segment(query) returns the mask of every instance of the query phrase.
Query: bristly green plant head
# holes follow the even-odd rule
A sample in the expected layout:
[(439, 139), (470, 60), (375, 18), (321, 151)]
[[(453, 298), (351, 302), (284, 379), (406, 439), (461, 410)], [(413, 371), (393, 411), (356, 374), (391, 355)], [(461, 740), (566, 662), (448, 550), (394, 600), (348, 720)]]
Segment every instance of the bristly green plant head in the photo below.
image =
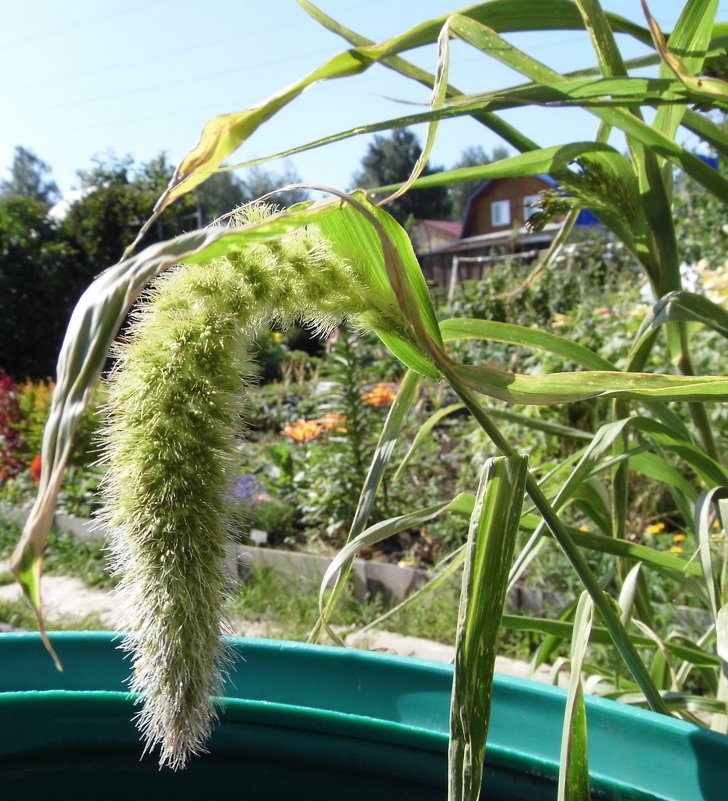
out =
[[(345, 318), (355, 321), (372, 306), (367, 290), (353, 267), (332, 251), (315, 227), (294, 232), (273, 243), (254, 246), (199, 265), (173, 269), (157, 280), (134, 312), (123, 343), (115, 347), (116, 366), (108, 383), (107, 422), (104, 435), (108, 471), (105, 483), (106, 517), (113, 534), (112, 546), (115, 569), (121, 575), (120, 590), (126, 597), (131, 635), (125, 644), (135, 657), (131, 688), (144, 696), (139, 722), (149, 745), (161, 744), (160, 763), (181, 768), (192, 753), (202, 750), (214, 716), (211, 697), (220, 694), (224, 658), (219, 643), (224, 627), (225, 574), (222, 567), (227, 539), (224, 496), (234, 457), (247, 376), (241, 370), (258, 327), (272, 323), (284, 326), (298, 320), (325, 332)], [(264, 219), (271, 214), (259, 207), (243, 211), (236, 222)]]

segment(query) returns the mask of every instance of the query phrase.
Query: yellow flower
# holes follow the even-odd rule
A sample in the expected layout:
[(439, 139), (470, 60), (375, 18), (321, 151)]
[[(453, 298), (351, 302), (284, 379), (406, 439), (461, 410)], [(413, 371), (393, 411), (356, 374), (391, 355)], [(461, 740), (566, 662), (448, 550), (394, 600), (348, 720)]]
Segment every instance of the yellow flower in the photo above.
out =
[(589, 532), (589, 529), (587, 525), (580, 525), (579, 527), (579, 531), (582, 532), (586, 533)]
[(665, 524), (661, 522), (655, 524), (649, 525), (645, 530), (645, 534), (649, 536), (653, 536), (663, 532), (665, 528)]
[(378, 383), (370, 391), (363, 393), (361, 397), (363, 401), (372, 406), (378, 407), (383, 406), (391, 406), (395, 399), (396, 395), (391, 386), (383, 383)]
[(306, 442), (315, 439), (321, 432), (321, 427), (317, 421), (313, 420), (300, 420), (295, 423), (286, 425), (281, 432), (297, 442)]
[(683, 553), (683, 548), (678, 545), (674, 545), (669, 548), (670, 553), (679, 554)]
[(283, 334), (280, 332), (273, 332), (271, 336), (272, 339), (274, 343), (279, 344), (280, 344), (283, 338)]
[(682, 533), (678, 533), (673, 536), (672, 540), (674, 543), (678, 543), (682, 542), (686, 539), (686, 535)]

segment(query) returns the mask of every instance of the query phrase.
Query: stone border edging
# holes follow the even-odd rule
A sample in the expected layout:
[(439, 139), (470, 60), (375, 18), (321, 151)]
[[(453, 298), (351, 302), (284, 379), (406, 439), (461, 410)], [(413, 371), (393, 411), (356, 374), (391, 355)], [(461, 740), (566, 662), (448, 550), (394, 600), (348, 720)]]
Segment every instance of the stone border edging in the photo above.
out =
[[(231, 545), (226, 558), (226, 569), (233, 580), (245, 579), (253, 565), (269, 567), (294, 579), (304, 577), (319, 583), (330, 563), (331, 558), (313, 554), (247, 545)], [(359, 600), (364, 601), (368, 594), (383, 593), (388, 600), (399, 602), (424, 585), (434, 575), (427, 570), (371, 560), (355, 559), (351, 571), (355, 596)], [(534, 616), (542, 616), (546, 603), (560, 610), (568, 601), (559, 593), (517, 585), (508, 594), (507, 611), (521, 611)], [(54, 527), (60, 531), (84, 540), (106, 540), (107, 527), (99, 521), (77, 517), (58, 512), (54, 517)], [(676, 607), (678, 622), (688, 626), (699, 625), (707, 628), (713, 619), (705, 610), (687, 607)], [(29, 515), (29, 510), (0, 503), (0, 513), (17, 525), (23, 526)]]

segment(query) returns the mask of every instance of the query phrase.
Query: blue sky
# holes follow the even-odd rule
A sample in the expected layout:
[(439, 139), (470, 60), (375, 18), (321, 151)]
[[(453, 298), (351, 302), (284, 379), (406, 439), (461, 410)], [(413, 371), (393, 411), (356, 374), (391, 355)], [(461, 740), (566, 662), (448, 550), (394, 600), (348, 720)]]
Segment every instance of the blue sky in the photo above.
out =
[[(291, 0), (218, 0), (214, 3), (186, 0), (25, 0), (0, 0), (3, 24), (0, 29), (0, 100), (5, 122), (0, 128), (0, 173), (5, 174), (16, 145), (25, 145), (50, 164), (61, 190), (67, 191), (77, 183), (76, 170), (90, 166), (93, 156), (111, 150), (145, 162), (164, 150), (175, 164), (196, 144), (203, 123), (213, 115), (247, 108), (304, 75), (344, 47), (343, 41), (314, 22)], [(392, 98), (426, 104), (428, 91), (377, 66), (360, 77), (315, 86), (258, 133), (236, 154), (235, 161), (266, 155), (334, 131), (402, 114), (406, 109)], [(320, 7), (347, 26), (375, 40), (383, 40), (421, 21), (461, 7), (449, 0), (320, 0)], [(503, 115), (544, 146), (593, 137), (596, 119), (576, 110), (514, 110)], [(291, 161), (305, 181), (347, 188), (369, 141), (361, 137), (311, 153), (298, 155)], [(593, 60), (585, 33), (557, 32), (544, 37), (531, 34), (508, 37), (535, 57), (562, 71), (588, 66)], [(451, 81), (464, 91), (486, 91), (520, 81), (506, 69), (459, 43), (454, 48)], [(433, 156), (435, 164), (451, 166), (465, 147), (478, 144), (489, 150), (499, 143), (498, 138), (473, 121), (459, 120), (442, 125)], [(678, 0), (652, 0), (651, 9), (665, 30), (672, 27), (683, 4)], [(605, 7), (642, 22), (639, 0), (612, 0)], [(410, 59), (433, 71), (436, 56), (430, 47), (409, 55)], [(625, 39), (625, 56), (645, 52), (636, 43)], [(728, 0), (721, 2), (720, 20), (728, 18)]]

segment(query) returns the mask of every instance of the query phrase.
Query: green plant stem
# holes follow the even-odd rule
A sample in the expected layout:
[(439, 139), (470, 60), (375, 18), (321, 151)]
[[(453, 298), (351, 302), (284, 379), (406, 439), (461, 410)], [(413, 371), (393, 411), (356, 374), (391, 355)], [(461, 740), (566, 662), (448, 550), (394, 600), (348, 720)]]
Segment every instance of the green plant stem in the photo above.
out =
[[(570, 561), (583, 585), (591, 597), (614, 643), (643, 693), (648, 703), (653, 710), (670, 715), (668, 708), (607, 596), (602, 591), (586, 560), (529, 471), (526, 480), (526, 491), (549, 527)], [(516, 456), (517, 452), (508, 442), (472, 393), (458, 382), (450, 380), (453, 388), (479, 424), (502, 453), (507, 456)]]

